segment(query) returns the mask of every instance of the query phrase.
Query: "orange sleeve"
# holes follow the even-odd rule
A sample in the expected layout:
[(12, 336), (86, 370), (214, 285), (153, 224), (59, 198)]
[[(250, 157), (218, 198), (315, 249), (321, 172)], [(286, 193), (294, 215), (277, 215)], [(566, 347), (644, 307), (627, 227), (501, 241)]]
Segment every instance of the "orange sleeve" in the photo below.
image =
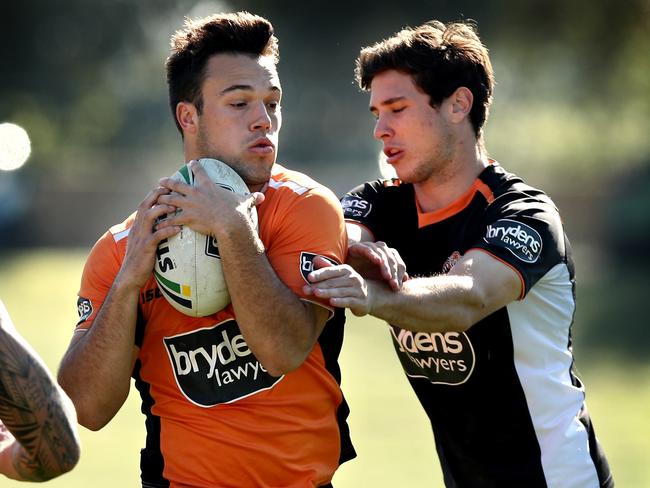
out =
[(121, 259), (117, 244), (110, 230), (100, 238), (92, 249), (87, 259), (83, 270), (77, 304), (80, 318), (76, 329), (87, 329), (92, 326), (93, 321), (112, 285), (121, 265)]
[(275, 220), (272, 232), (273, 238), (266, 242), (268, 259), (279, 277), (296, 295), (309, 301), (316, 302), (331, 310), (327, 299), (321, 299), (311, 296), (305, 296), (301, 288), (308, 282), (306, 277), (312, 269), (314, 257), (320, 255), (337, 265), (345, 262), (347, 250), (347, 236), (341, 207), (333, 193), (324, 187), (316, 187), (301, 195), (285, 193), (288, 202), (284, 202), (279, 210), (283, 218)]

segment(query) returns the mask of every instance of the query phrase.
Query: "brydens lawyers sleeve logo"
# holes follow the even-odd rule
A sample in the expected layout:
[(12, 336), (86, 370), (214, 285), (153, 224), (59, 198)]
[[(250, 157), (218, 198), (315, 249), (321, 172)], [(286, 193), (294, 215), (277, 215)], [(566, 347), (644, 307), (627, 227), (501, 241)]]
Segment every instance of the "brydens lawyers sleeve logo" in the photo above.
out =
[(372, 204), (369, 202), (357, 196), (345, 196), (341, 202), (342, 207), (343, 211), (345, 217), (353, 218), (366, 217), (368, 216), (372, 208)]
[(219, 404), (230, 403), (271, 388), (285, 376), (275, 377), (271, 376), (253, 354), (243, 337), (235, 320), (228, 320), (210, 327), (203, 328), (163, 339), (175, 377), (178, 386), (183, 395), (191, 402), (200, 407), (212, 407)]
[(542, 239), (539, 233), (531, 227), (523, 223), (508, 219), (502, 219), (488, 225), (484, 241), (492, 245), (506, 249), (520, 260), (529, 263), (533, 263), (537, 261), (541, 254), (542, 246)]
[(461, 332), (413, 332), (391, 325), (391, 334), (396, 351), (407, 376), (414, 378), (425, 378), (434, 384), (459, 385), (465, 383), (471, 375), (475, 364), (475, 354), (471, 343), (467, 335)]

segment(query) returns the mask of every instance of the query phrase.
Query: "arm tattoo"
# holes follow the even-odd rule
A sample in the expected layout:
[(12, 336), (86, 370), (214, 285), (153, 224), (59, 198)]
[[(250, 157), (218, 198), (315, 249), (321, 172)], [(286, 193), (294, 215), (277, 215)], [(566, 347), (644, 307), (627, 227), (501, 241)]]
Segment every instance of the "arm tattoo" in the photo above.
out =
[(10, 331), (4, 330), (0, 326), (0, 418), (22, 447), (14, 450), (13, 464), (17, 473), (27, 481), (42, 481), (68, 471), (77, 463), (79, 449), (74, 422), (74, 418), (59, 392), (52, 378), (40, 362)]

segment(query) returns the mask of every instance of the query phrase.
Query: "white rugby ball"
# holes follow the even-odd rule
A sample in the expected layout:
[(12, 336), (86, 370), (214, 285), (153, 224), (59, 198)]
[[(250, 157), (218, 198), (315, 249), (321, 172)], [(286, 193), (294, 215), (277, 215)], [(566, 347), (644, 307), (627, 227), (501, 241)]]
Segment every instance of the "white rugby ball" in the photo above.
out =
[[(222, 270), (221, 261), (216, 240), (184, 225), (179, 233), (159, 243), (154, 268), (154, 274), (157, 284), (165, 298), (176, 310), (193, 317), (207, 316), (225, 308), (231, 301)], [(211, 180), (224, 189), (243, 195), (250, 193), (246, 184), (234, 170), (221, 161), (206, 158), (198, 161), (206, 171)], [(171, 178), (194, 186), (194, 176), (188, 165), (184, 165)], [(257, 230), (257, 214), (255, 208), (251, 208), (251, 216)]]

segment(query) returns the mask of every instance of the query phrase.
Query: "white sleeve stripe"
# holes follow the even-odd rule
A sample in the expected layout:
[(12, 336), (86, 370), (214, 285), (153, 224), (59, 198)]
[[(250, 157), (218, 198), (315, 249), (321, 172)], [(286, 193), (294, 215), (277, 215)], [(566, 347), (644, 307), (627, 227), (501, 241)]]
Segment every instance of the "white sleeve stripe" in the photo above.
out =
[(118, 242), (123, 239), (127, 237), (130, 231), (130, 228), (129, 228), (119, 232), (113, 234), (113, 235), (115, 242)]
[(301, 195), (310, 190), (310, 188), (304, 187), (293, 181), (278, 181), (271, 179), (269, 181), (269, 186), (275, 189), (278, 189), (282, 187), (286, 187), (294, 192), (299, 195)]

